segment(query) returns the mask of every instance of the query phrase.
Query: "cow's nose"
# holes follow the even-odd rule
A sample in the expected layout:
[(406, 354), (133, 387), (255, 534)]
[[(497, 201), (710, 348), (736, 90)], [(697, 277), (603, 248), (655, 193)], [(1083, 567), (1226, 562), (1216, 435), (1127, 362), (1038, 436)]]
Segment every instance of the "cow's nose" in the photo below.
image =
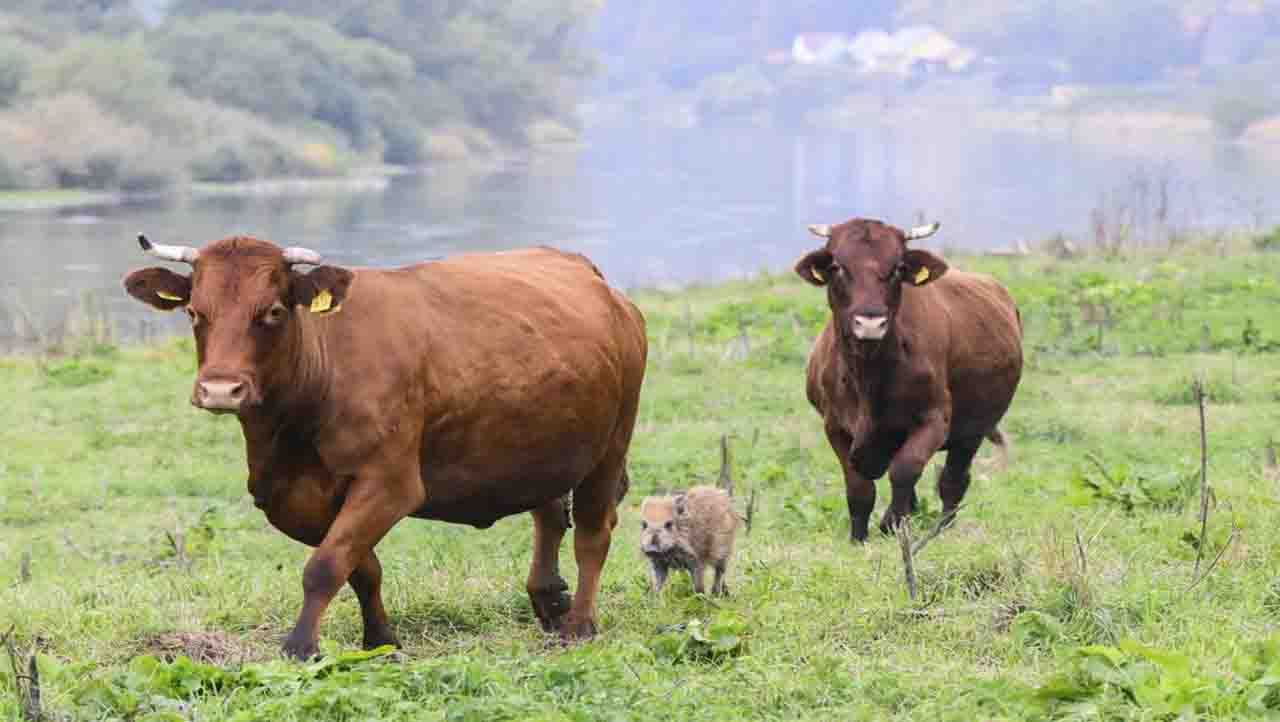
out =
[(236, 381), (206, 381), (197, 383), (196, 403), (198, 407), (212, 411), (238, 411), (246, 398), (248, 387), (244, 382)]
[(854, 315), (854, 333), (857, 338), (862, 339), (878, 339), (883, 338), (887, 330), (887, 323), (888, 317), (885, 315), (876, 315), (872, 316), (862, 315)]

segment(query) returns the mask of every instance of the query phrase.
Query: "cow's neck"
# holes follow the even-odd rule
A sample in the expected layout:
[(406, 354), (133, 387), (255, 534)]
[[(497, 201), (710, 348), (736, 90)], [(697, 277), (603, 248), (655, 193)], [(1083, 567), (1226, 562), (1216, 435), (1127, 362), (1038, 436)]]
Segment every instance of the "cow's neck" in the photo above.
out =
[(241, 421), (248, 440), (251, 427), (271, 429), (288, 426), (296, 432), (311, 430), (320, 420), (320, 411), (329, 395), (331, 372), (326, 341), (319, 328), (321, 321), (304, 314), (291, 326), (287, 337), (276, 351), (275, 361), (263, 374), (264, 397), (262, 405), (241, 414)]
[(842, 321), (835, 325), (842, 369), (841, 382), (862, 404), (873, 404), (880, 394), (885, 382), (893, 373), (904, 355), (896, 323), (891, 323), (885, 337), (873, 344), (857, 339)]

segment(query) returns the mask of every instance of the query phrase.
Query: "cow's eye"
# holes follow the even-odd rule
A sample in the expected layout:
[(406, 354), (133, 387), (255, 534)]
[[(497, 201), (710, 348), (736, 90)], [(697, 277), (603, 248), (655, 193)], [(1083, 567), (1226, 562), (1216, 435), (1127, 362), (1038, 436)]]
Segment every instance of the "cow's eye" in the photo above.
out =
[(260, 318), (260, 322), (264, 325), (269, 326), (275, 326), (280, 324), (286, 317), (287, 311), (282, 304), (277, 303), (273, 305), (264, 312)]
[(671, 521), (667, 521), (664, 525), (665, 529), (669, 530), (673, 528), (673, 522)]

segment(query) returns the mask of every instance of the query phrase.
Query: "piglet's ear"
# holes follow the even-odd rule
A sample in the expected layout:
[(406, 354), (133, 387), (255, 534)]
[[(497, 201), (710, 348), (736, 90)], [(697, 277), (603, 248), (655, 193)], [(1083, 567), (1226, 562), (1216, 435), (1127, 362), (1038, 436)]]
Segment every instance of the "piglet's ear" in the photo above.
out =
[(191, 283), (189, 277), (161, 267), (151, 267), (132, 272), (124, 280), (124, 285), (128, 293), (138, 300), (160, 310), (169, 311), (189, 303), (191, 292)]
[(904, 272), (903, 277), (904, 281), (915, 286), (923, 286), (940, 278), (947, 271), (948, 266), (943, 260), (924, 250), (909, 250), (904, 254), (903, 259)]
[(354, 274), (343, 267), (321, 265), (304, 274), (296, 272), (291, 273), (291, 285), (290, 292), (293, 305), (306, 306), (312, 313), (325, 314), (337, 312), (348, 296)]
[(823, 248), (811, 252), (799, 259), (794, 268), (795, 272), (808, 283), (817, 286), (825, 286), (828, 282), (833, 260), (831, 253), (827, 249)]

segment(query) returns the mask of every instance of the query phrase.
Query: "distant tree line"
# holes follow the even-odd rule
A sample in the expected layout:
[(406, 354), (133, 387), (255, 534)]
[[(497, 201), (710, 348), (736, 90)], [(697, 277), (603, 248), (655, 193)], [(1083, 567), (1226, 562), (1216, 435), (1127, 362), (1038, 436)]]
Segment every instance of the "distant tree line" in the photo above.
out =
[(184, 181), (234, 181), (284, 174), (331, 174), (357, 163), (413, 164), (571, 135), (577, 85), (593, 68), (581, 31), (597, 8), (596, 0), (475, 0), (419, 3), (406, 0), (178, 0), (150, 4), (163, 9), (159, 22), (148, 22), (131, 0), (17, 0), (0, 9), (0, 189), (51, 187), (149, 189)]
[(990, 0), (978, 3), (967, 0), (746, 0), (732, 3), (685, 2), (681, 0), (630, 0), (610, 3), (595, 25), (594, 38), (604, 70), (597, 88), (605, 94), (639, 93), (646, 99), (667, 95), (688, 97), (706, 117), (771, 112), (775, 116), (884, 85), (837, 71), (793, 71), (786, 68), (793, 41), (801, 34), (838, 33), (850, 36), (869, 29), (893, 30), (915, 25), (929, 25), (983, 57), (968, 72), (989, 75), (997, 92), (1045, 95), (1053, 84), (1106, 87), (1110, 99), (1162, 97), (1182, 107), (1209, 114), (1225, 135), (1233, 135), (1261, 116), (1280, 112), (1280, 91), (1272, 80), (1280, 70), (1280, 0)]

